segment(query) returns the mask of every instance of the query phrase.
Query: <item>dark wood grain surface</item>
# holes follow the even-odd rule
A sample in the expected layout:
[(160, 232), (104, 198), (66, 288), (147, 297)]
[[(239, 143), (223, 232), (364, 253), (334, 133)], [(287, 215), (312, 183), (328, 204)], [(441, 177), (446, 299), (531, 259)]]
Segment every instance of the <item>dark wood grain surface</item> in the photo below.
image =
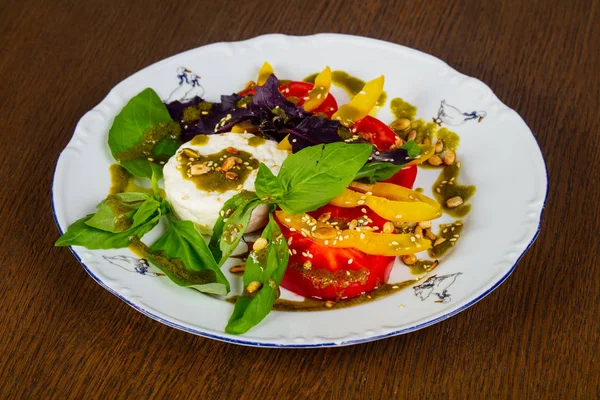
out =
[[(470, 1), (416, 0), (409, 2), (342, 0), (324, 1), (108, 1), (0, 1), (0, 100), (2, 117), (0, 135), (0, 398), (312, 398), (316, 399), (417, 398), (597, 398), (599, 390), (599, 343), (600, 131), (599, 126), (600, 24), (598, 0)], [(486, 82), (504, 103), (518, 111), (535, 134), (547, 162), (550, 190), (539, 238), (508, 280), (484, 300), (451, 319), (415, 333), (351, 347), (313, 350), (277, 350), (250, 348), (217, 342), (175, 330), (143, 316), (93, 282), (67, 248), (52, 247), (59, 234), (52, 217), (50, 193), (54, 165), (80, 117), (99, 102), (115, 84), (145, 66), (178, 52), (218, 41), (235, 41), (273, 32), (301, 35), (323, 32), (339, 32), (373, 37), (409, 46), (441, 58), (460, 71)]]

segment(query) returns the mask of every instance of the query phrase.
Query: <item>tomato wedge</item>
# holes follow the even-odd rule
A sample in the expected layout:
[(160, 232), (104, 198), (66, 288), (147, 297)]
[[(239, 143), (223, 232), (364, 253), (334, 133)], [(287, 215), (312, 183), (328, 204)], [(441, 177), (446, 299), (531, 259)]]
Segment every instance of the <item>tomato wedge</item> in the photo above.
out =
[[(314, 88), (314, 84), (308, 82), (298, 81), (280, 81), (279, 90), (286, 98), (294, 101), (296, 105), (300, 106), (304, 104), (305, 99), (310, 91)], [(320, 113), (324, 114), (329, 119), (338, 109), (337, 102), (331, 93), (328, 93), (323, 103), (310, 112), (317, 114)], [(255, 87), (251, 87), (238, 93), (241, 96), (253, 95), (257, 92)]]
[(417, 175), (417, 165), (409, 165), (403, 168), (390, 178), (383, 182), (395, 184), (401, 186), (412, 189)]
[(389, 127), (378, 119), (371, 116), (367, 116), (357, 121), (351, 129), (353, 133), (355, 133), (367, 140), (372, 144), (376, 146), (379, 151), (386, 151), (400, 146), (404, 144), (404, 141)]
[[(292, 231), (280, 221), (276, 220), (288, 241), (291, 252), (286, 272), (281, 283), (282, 287), (302, 296), (330, 300), (355, 297), (371, 291), (388, 279), (396, 257), (368, 255), (360, 251), (350, 248), (333, 248), (318, 243), (296, 231)], [(369, 226), (376, 226), (381, 230), (386, 221), (364, 207), (344, 208), (327, 205), (310, 213), (315, 219), (329, 212), (329, 221), (337, 223), (344, 230), (352, 220), (358, 219), (365, 215), (373, 221)]]

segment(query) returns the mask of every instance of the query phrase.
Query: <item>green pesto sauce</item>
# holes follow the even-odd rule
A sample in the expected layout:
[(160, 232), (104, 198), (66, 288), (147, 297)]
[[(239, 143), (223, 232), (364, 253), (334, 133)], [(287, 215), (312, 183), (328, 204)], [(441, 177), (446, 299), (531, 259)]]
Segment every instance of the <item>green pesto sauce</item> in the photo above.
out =
[(405, 119), (414, 120), (416, 117), (417, 107), (405, 101), (402, 98), (398, 97), (391, 100), (390, 107), (393, 114), (396, 119)]
[(435, 143), (435, 135), (438, 130), (438, 125), (432, 122), (428, 122), (422, 119), (416, 119), (411, 121), (411, 128), (404, 133), (404, 140), (410, 131), (415, 130), (416, 132), (415, 143), (422, 143), (424, 139), (429, 138), (434, 145)]
[[(109, 169), (111, 178), (111, 186), (108, 194), (115, 194), (129, 192), (133, 192), (153, 194), (153, 190), (150, 188), (141, 187), (135, 183), (135, 177), (125, 168), (119, 164), (112, 164)], [(165, 198), (165, 192), (161, 189), (161, 195)]]
[(424, 275), (433, 270), (438, 265), (433, 262), (435, 261), (423, 260), (419, 260), (413, 265), (409, 266), (410, 273), (413, 275), (420, 276)]
[(115, 194), (110, 194), (103, 202), (110, 207), (114, 215), (115, 229), (118, 232), (122, 232), (130, 228), (133, 222), (132, 218), (130, 217), (131, 213), (134, 209), (135, 204), (130, 204), (122, 202)]
[(208, 102), (204, 101), (197, 105), (188, 107), (183, 110), (182, 120), (181, 122), (191, 123), (195, 123), (203, 117), (207, 116), (213, 108), (213, 103)]
[(281, 299), (276, 300), (273, 308), (275, 311), (290, 312), (296, 312), (325, 311), (350, 307), (362, 304), (382, 298), (393, 294), (407, 287), (414, 285), (419, 280), (417, 279), (396, 283), (389, 283), (383, 284), (371, 292), (363, 294), (357, 297), (349, 299), (342, 299), (337, 301), (329, 308), (325, 300), (321, 300), (306, 298), (302, 301), (296, 301)]
[(414, 189), (415, 191), (419, 193), (423, 193), (424, 192), (424, 188), (418, 187)]
[(145, 132), (140, 142), (127, 151), (120, 152), (116, 156), (117, 161), (122, 162), (134, 161), (141, 159), (147, 159), (150, 161), (158, 163), (167, 161), (169, 157), (165, 155), (155, 155), (152, 151), (155, 146), (164, 140), (178, 141), (181, 133), (181, 129), (179, 124), (175, 122), (156, 124), (154, 125)]
[[(341, 70), (332, 71), (332, 83), (345, 91), (351, 99), (353, 97), (362, 90), (366, 82)], [(387, 94), (384, 90), (377, 101), (376, 107), (382, 107), (385, 105), (387, 98)], [(313, 73), (302, 80), (306, 82), (314, 83), (318, 73)]]
[(303, 278), (310, 281), (315, 288), (324, 289), (334, 284), (341, 292), (336, 294), (340, 296), (344, 289), (345, 289), (353, 284), (365, 285), (369, 276), (369, 270), (365, 268), (341, 270), (333, 272), (324, 268), (307, 269), (300, 265), (291, 264), (293, 265), (288, 265), (288, 268), (294, 269), (300, 272)]
[(209, 139), (210, 138), (206, 135), (202, 134), (198, 135), (196, 135), (190, 142), (191, 145), (200, 146), (206, 145), (208, 143)]
[(147, 246), (140, 240), (133, 236), (127, 248), (140, 258), (146, 259), (156, 266), (173, 281), (180, 286), (185, 286), (202, 285), (215, 282), (215, 273), (210, 270), (188, 270), (180, 259), (173, 259), (165, 257), (162, 252), (150, 253)]
[[(259, 161), (254, 158), (251, 153), (240, 151), (236, 154), (232, 154), (226, 149), (220, 152), (205, 156), (200, 154), (197, 158), (188, 156), (183, 152), (177, 155), (177, 161), (179, 161), (179, 168), (183, 178), (194, 182), (198, 189), (208, 192), (222, 193), (231, 190), (240, 189), (247, 178), (259, 165)], [(229, 157), (236, 157), (242, 160), (242, 164), (236, 164), (230, 169), (222, 172), (221, 168)], [(191, 175), (192, 166), (203, 164), (210, 169), (209, 172), (202, 175)], [(234, 180), (228, 177), (234, 175)]]
[(440, 225), (440, 231), (437, 235), (438, 238), (443, 238), (447, 240), (429, 249), (428, 252), (431, 257), (439, 257), (443, 255), (454, 246), (460, 237), (460, 232), (461, 234), (464, 224), (459, 220), (453, 223)]
[(266, 141), (266, 139), (259, 136), (254, 136), (248, 139), (248, 145), (255, 147), (257, 147), (265, 143)]
[[(458, 183), (458, 178), (460, 171), (460, 169), (457, 162), (452, 165), (443, 167), (440, 175), (432, 187), (432, 191), (437, 201), (441, 204), (444, 211), (451, 216), (458, 218), (463, 217), (468, 214), (471, 208), (471, 204), (465, 204), (474, 194), (476, 190), (475, 185), (462, 185)], [(449, 198), (460, 196), (463, 200), (463, 204), (454, 208), (448, 208), (446, 202)]]
[(451, 131), (446, 128), (440, 128), (436, 133), (436, 139), (442, 139), (444, 146), (443, 151), (449, 150), (456, 151), (460, 143), (460, 137), (456, 133)]

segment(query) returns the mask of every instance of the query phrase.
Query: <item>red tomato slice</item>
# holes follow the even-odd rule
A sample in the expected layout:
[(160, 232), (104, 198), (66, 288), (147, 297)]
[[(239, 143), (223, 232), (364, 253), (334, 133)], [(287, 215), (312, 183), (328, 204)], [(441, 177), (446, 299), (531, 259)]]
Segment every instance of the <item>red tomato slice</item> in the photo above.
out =
[[(387, 281), (396, 257), (368, 255), (360, 251), (349, 248), (340, 249), (318, 244), (296, 231), (292, 232), (284, 225), (278, 222), (283, 234), (288, 239), (289, 247), (291, 252), (287, 269), (280, 286), (302, 296), (330, 300), (355, 297), (372, 290)], [(331, 212), (331, 222), (337, 222), (343, 230), (351, 220), (360, 218), (365, 215), (373, 221), (369, 226), (378, 226), (381, 230), (386, 220), (364, 207), (346, 208), (327, 205), (309, 214), (317, 218), (324, 213)]]
[[(312, 83), (300, 81), (283, 81), (279, 86), (279, 91), (287, 98), (294, 97), (298, 99), (296, 105), (300, 106), (305, 102), (304, 98), (314, 86)], [(325, 115), (329, 118), (337, 111), (338, 107), (336, 100), (329, 92), (327, 96), (322, 104), (311, 112), (314, 113), (321, 113)], [(252, 88), (243, 91), (238, 94), (242, 96), (253, 95), (256, 93), (256, 89)]]
[(383, 182), (391, 183), (402, 186), (407, 188), (412, 189), (417, 175), (417, 169), (418, 171), (417, 165), (411, 165), (403, 168), (390, 178)]
[(369, 116), (367, 116), (356, 122), (352, 128), (352, 132), (357, 134), (366, 139), (371, 143), (376, 146), (379, 151), (388, 151), (393, 146), (400, 146), (405, 142), (389, 127), (387, 125), (376, 118)]

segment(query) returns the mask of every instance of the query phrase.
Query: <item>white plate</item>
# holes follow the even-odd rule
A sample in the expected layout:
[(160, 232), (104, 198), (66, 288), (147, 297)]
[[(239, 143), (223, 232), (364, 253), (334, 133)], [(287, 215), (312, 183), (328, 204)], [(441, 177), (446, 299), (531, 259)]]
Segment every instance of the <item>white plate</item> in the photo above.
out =
[[(72, 139), (58, 160), (53, 185), (53, 209), (60, 231), (64, 232), (70, 223), (93, 211), (97, 203), (107, 195), (110, 186), (109, 165), (113, 163), (107, 144), (107, 133), (114, 117), (129, 99), (147, 87), (152, 87), (163, 99), (203, 93), (208, 100), (218, 100), (219, 96), (237, 91), (249, 80), (254, 79), (261, 64), (268, 59), (281, 79), (301, 79), (327, 65), (367, 80), (385, 74), (385, 87), (390, 99), (399, 96), (419, 107), (417, 116), (429, 120), (437, 115), (442, 100), (463, 111), (481, 110), (488, 114), (482, 122), (457, 120), (454, 109), (447, 107), (441, 122), (460, 134), (461, 140), (458, 155), (463, 165), (460, 182), (477, 186), (470, 213), (464, 220), (465, 228), (458, 244), (433, 273), (425, 287), (405, 289), (389, 297), (355, 307), (323, 312), (273, 312), (258, 326), (241, 336), (225, 335), (224, 329), (233, 305), (189, 289), (182, 289), (163, 277), (153, 276), (151, 266), (146, 274), (136, 273), (135, 259), (128, 250), (91, 251), (76, 246), (71, 250), (94, 280), (137, 310), (167, 325), (203, 336), (244, 345), (284, 347), (317, 347), (356, 344), (414, 331), (448, 318), (480, 300), (506, 279), (537, 235), (547, 190), (547, 176), (541, 152), (530, 130), (517, 113), (504, 105), (484, 83), (459, 73), (440, 60), (426, 54), (394, 44), (366, 38), (333, 34), (322, 34), (305, 37), (266, 35), (242, 42), (213, 44), (179, 54), (148, 67), (119, 83), (98, 106), (83, 116), (76, 128)], [(183, 65), (199, 75), (201, 86), (179, 85), (175, 70)], [(430, 191), (435, 176), (421, 171), (416, 184)], [(390, 123), (393, 116), (386, 105), (377, 116)], [(393, 279), (402, 279), (407, 268), (399, 266), (394, 268)], [(344, 95), (337, 89), (334, 94), (344, 103)], [(239, 290), (241, 284), (238, 277), (231, 284)], [(137, 265), (138, 272), (145, 272), (144, 265)]]

